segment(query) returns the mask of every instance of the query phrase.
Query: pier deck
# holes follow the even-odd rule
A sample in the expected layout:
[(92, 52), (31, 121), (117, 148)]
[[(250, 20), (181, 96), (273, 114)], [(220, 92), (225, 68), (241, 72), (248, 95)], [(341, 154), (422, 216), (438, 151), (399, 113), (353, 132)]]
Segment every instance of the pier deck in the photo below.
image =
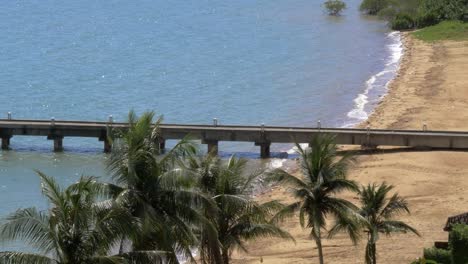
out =
[[(208, 149), (217, 151), (219, 141), (251, 142), (260, 147), (261, 157), (268, 157), (270, 153), (270, 144), (275, 143), (306, 143), (319, 134), (332, 134), (336, 136), (336, 143), (346, 145), (377, 146), (392, 146), (425, 147), (437, 149), (468, 149), (468, 132), (450, 131), (397, 130), (369, 129), (341, 128), (315, 128), (293, 127), (259, 126), (204, 125), (168, 124), (162, 124), (160, 128), (162, 133), (161, 143), (163, 147), (165, 140), (176, 140), (181, 139), (188, 135), (194, 139), (200, 140), (204, 144), (208, 144)], [(54, 151), (63, 151), (63, 137), (92, 137), (104, 142), (104, 151), (109, 152), (111, 148), (108, 136), (110, 129), (127, 127), (127, 123), (47, 120), (32, 120), (0, 119), (0, 133), (2, 149), (9, 149), (11, 136), (43, 136), (54, 141)]]

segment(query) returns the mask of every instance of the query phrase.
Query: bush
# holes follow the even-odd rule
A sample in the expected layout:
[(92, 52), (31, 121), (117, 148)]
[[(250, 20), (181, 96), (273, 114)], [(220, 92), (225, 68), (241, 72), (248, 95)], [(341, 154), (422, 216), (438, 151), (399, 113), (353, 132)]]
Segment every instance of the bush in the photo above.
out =
[(417, 17), (415, 22), (416, 26), (416, 27), (421, 28), (430, 26), (435, 25), (439, 23), (439, 19), (438, 19), (436, 14), (434, 13), (424, 13), (426, 14), (422, 14)]
[(468, 0), (465, 2), (467, 2), (462, 16), (461, 21), (465, 22), (466, 24), (468, 21)]
[(452, 263), (457, 264), (464, 264), (468, 263), (468, 226), (459, 224), (453, 226), (449, 236), (449, 245), (452, 251)]
[[(416, 27), (421, 28), (431, 26), (446, 20), (459, 20), (467, 22), (468, 20), (468, 0), (363, 0), (360, 6), (360, 10), (371, 15), (377, 15), (391, 22), (390, 24), (392, 28), (400, 30), (405, 29), (410, 29)], [(399, 14), (405, 14), (405, 17), (398, 15)]]
[(425, 248), (424, 251), (424, 258), (436, 261), (436, 263), (441, 264), (451, 264), (451, 253), (449, 250), (441, 249), (439, 249), (434, 247), (432, 248)]
[(324, 4), (327, 9), (329, 14), (331, 15), (335, 15), (336, 16), (340, 14), (342, 10), (346, 9), (346, 5), (343, 1), (339, 0), (327, 0)]
[(388, 1), (386, 0), (363, 0), (363, 1), (360, 6), (360, 10), (370, 15), (375, 15), (388, 6)]
[(415, 27), (415, 23), (412, 17), (406, 14), (398, 14), (393, 20), (391, 23), (391, 28), (395, 30), (402, 30), (411, 29)]
[(422, 0), (420, 7), (420, 13), (430, 13), (435, 15), (438, 20), (463, 20), (465, 15), (467, 11), (468, 1), (466, 0)]
[(438, 264), (438, 263), (432, 260), (427, 259), (423, 258), (419, 259), (415, 261), (414, 261), (410, 264)]

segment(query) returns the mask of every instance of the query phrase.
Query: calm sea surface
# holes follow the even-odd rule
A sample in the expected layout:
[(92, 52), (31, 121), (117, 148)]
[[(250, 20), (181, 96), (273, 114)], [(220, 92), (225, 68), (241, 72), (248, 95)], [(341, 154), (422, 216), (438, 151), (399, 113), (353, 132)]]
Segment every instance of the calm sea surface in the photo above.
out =
[[(135, 1), (113, 0), (83, 0), (77, 1), (39, 0), (3, 1), (0, 11), (0, 116), (4, 117), (9, 110), (15, 118), (50, 119), (106, 120), (110, 114), (118, 121), (124, 121), (128, 111), (132, 108), (139, 112), (152, 109), (165, 116), (165, 122), (176, 122), (208, 124), (215, 116), (223, 124), (252, 124), (312, 126), (320, 119), (323, 126), (349, 126), (364, 119), (383, 93), (397, 66), (401, 51), (398, 33), (390, 33), (383, 22), (361, 16), (358, 11), (359, 0), (347, 0), (348, 8), (341, 17), (329, 17), (323, 11), (321, 1), (299, 0), (278, 1), (258, 0), (215, 1), (211, 0), (183, 1), (139, 0)], [(64, 139), (65, 152), (60, 154), (50, 152), (52, 143), (44, 138), (14, 137), (11, 146), (15, 151), (0, 152), (0, 217), (19, 207), (44, 206), (44, 201), (40, 198), (39, 181), (32, 170), (38, 169), (58, 178), (63, 185), (72, 182), (81, 174), (105, 176), (105, 155), (101, 154), (103, 144), (94, 139)], [(258, 149), (251, 144), (221, 144), (224, 156), (236, 151), (251, 157), (258, 157)], [(275, 152), (287, 151), (291, 146), (272, 146)]]

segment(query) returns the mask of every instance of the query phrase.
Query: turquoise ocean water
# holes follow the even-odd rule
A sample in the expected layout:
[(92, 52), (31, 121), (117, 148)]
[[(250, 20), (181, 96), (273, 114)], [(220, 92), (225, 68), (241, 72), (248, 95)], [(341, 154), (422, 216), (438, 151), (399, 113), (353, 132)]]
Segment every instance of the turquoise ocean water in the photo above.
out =
[[(164, 115), (166, 122), (209, 124), (214, 116), (223, 124), (252, 124), (312, 126), (320, 119), (323, 126), (350, 126), (364, 120), (386, 90), (386, 85), (395, 73), (401, 53), (399, 34), (390, 32), (384, 22), (362, 16), (358, 11), (359, 0), (347, 0), (348, 8), (341, 17), (329, 17), (324, 13), (321, 1), (299, 0), (278, 1), (264, 0), (213, 1), (111, 0), (100, 1), (90, 0), (72, 1), (44, 0), (11, 0), (3, 2), (0, 11), (0, 117), (11, 111), (14, 118), (49, 119), (106, 120), (109, 115), (122, 122), (130, 108), (139, 112), (152, 109)], [(32, 170), (38, 169), (58, 178), (62, 184), (68, 184), (82, 174), (106, 177), (102, 144), (95, 139), (64, 139), (65, 153), (51, 153), (52, 143), (44, 138), (14, 137), (12, 143), (13, 151), (0, 152), (0, 217), (19, 207), (45, 206), (39, 192), (39, 181)], [(226, 144), (220, 146), (223, 156), (236, 152), (251, 158), (258, 158), (258, 149), (251, 144)], [(290, 145), (272, 146), (275, 152), (288, 152)]]

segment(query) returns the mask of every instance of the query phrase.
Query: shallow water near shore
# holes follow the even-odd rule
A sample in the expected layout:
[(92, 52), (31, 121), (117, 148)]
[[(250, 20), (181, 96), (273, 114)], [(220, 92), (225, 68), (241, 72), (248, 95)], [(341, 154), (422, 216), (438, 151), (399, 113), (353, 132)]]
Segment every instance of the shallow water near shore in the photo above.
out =
[[(131, 2), (119, 0), (66, 2), (54, 0), (33, 1), (12, 1), (5, 2), (0, 12), (0, 29), (4, 37), (0, 43), (0, 116), (11, 110), (14, 118), (47, 119), (106, 120), (109, 114), (117, 121), (124, 121), (130, 107), (140, 113), (145, 110), (154, 110), (164, 115), (166, 122), (209, 124), (214, 116), (223, 124), (302, 126), (314, 126), (319, 118), (323, 126), (335, 127), (350, 126), (364, 120), (385, 92), (388, 81), (394, 76), (402, 52), (398, 33), (390, 33), (384, 22), (362, 16), (357, 10), (360, 0), (347, 0), (348, 8), (341, 17), (330, 17), (324, 13), (320, 1), (295, 0), (291, 1), (174, 1), (146, 0)], [(64, 138), (65, 153), (51, 153), (52, 142), (36, 137), (13, 137), (11, 147), (15, 150), (0, 153), (0, 217), (20, 207), (46, 206), (40, 195), (39, 180), (33, 169), (38, 169), (58, 179), (61, 184), (66, 185), (74, 181), (82, 174), (108, 178), (105, 168), (106, 155), (102, 154), (102, 143), (94, 139), (80, 139)], [(258, 148), (251, 143), (221, 143), (221, 157), (228, 157), (234, 153), (252, 159), (252, 166), (274, 167), (281, 166), (291, 145), (272, 145), (275, 159), (266, 162), (258, 159)]]

